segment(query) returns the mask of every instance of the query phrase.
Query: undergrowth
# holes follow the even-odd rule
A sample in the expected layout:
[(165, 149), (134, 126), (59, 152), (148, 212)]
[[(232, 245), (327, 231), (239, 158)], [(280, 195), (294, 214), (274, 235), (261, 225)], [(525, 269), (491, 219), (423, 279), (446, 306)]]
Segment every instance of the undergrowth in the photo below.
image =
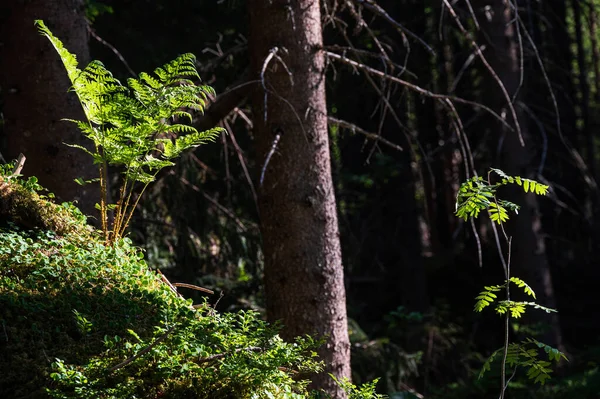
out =
[(126, 239), (121, 239), (111, 248), (98, 241), (79, 243), (71, 237), (60, 237), (49, 231), (27, 231), (11, 225), (0, 230), (0, 320), (2, 326), (0, 350), (0, 397), (109, 398), (156, 398), (219, 397), (253, 398), (272, 397), (293, 398), (306, 396), (306, 373), (318, 370), (320, 365), (315, 353), (316, 342), (309, 337), (299, 338), (293, 343), (285, 343), (278, 337), (276, 327), (266, 324), (257, 313), (249, 311), (227, 314), (218, 313), (205, 302), (196, 306), (174, 292), (151, 271), (143, 259), (143, 254)]

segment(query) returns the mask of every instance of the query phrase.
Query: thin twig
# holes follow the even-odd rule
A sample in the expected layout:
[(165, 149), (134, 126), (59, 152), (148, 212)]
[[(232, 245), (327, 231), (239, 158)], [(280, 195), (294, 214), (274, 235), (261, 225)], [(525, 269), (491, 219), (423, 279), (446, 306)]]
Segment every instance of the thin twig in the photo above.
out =
[(124, 65), (127, 70), (131, 75), (133, 77), (137, 77), (136, 73), (134, 72), (125, 59), (121, 54), (114, 46), (107, 42), (99, 36), (92, 27), (88, 25), (87, 29), (91, 36), (95, 38), (99, 42), (110, 49)]
[(20, 153), (15, 163), (15, 165), (11, 174), (11, 176), (16, 176), (20, 174), (24, 166), (24, 164), (26, 160), (26, 158), (23, 153)]
[(395, 27), (400, 31), (411, 37), (421, 44), (431, 55), (435, 56), (436, 54), (434, 50), (421, 38), (417, 35), (392, 18), (382, 7), (372, 0), (352, 0), (370, 10), (384, 19)]
[(374, 141), (378, 141), (394, 149), (399, 151), (403, 151), (402, 147), (384, 138), (377, 134), (366, 131), (358, 126), (350, 122), (332, 117), (328, 116), (328, 124), (338, 125), (344, 128), (349, 130), (354, 133), (358, 133)]
[(268, 153), (263, 166), (261, 172), (259, 183), (259, 187), (262, 187), (264, 177), (266, 170), (271, 158), (275, 152), (277, 148), (277, 146), (281, 137), (282, 133), (281, 129), (276, 130), (276, 134), (270, 149)]
[(142, 356), (146, 354), (155, 346), (159, 343), (165, 340), (170, 333), (175, 329), (175, 325), (171, 327), (151, 344), (136, 354), (130, 357), (124, 361), (109, 369), (108, 372), (111, 373), (121, 368), (126, 366)]
[(448, 0), (443, 0), (444, 4), (445, 4), (460, 30), (475, 50), (480, 59), (486, 68), (498, 85), (507, 102), (508, 108), (513, 119), (515, 129), (518, 135), (520, 143), (524, 147), (525, 145), (521, 129), (514, 106), (512, 102), (512, 99), (507, 90), (506, 87), (500, 78), (484, 56), (480, 46), (476, 43), (471, 34), (464, 27), (454, 9)]
[(172, 284), (176, 287), (181, 287), (195, 290), (211, 294), (211, 295), (214, 294), (214, 291), (201, 287), (195, 285), (184, 283), (174, 283)]
[(347, 58), (338, 54), (330, 52), (324, 52), (328, 57), (350, 65), (356, 68), (377, 76), (381, 78), (386, 79), (406, 87), (424, 96), (436, 99), (445, 99), (483, 109), (489, 113), (502, 123), (506, 127), (512, 131), (516, 130), (506, 122), (503, 118), (490, 108), (480, 103), (454, 96), (435, 93), (404, 80), (388, 74), (376, 69)]
[(257, 347), (247, 347), (245, 348), (239, 348), (235, 350), (232, 352), (222, 353), (213, 355), (203, 358), (198, 359), (196, 363), (199, 364), (206, 363), (212, 361), (221, 359), (243, 351), (254, 352), (261, 352), (265, 350), (265, 348)]

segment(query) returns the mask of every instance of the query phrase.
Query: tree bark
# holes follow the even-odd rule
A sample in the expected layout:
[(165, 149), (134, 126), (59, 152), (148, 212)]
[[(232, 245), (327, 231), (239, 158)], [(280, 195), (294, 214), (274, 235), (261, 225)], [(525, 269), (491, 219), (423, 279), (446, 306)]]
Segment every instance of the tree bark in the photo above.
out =
[[(257, 165), (265, 170), (264, 181), (259, 188), (259, 210), (265, 260), (265, 284), (267, 304), (267, 316), (270, 321), (282, 320), (284, 325), (282, 335), (286, 340), (306, 333), (325, 337), (326, 341), (319, 351), (325, 363), (325, 371), (313, 378), (313, 387), (323, 389), (337, 399), (345, 396), (327, 374), (331, 373), (338, 378), (350, 376), (350, 357), (346, 310), (346, 300), (334, 190), (331, 175), (325, 92), (324, 60), (319, 2), (314, 0), (282, 1), (251, 0), (248, 5), (250, 16), (250, 47), (251, 67), (256, 78), (260, 79), (261, 71), (265, 70), (264, 88), (257, 84), (253, 99)], [(267, 166), (263, 165), (272, 148), (277, 133), (281, 135), (277, 149)]]
[(94, 205), (99, 199), (99, 188), (95, 185), (79, 186), (72, 180), (78, 177), (89, 179), (97, 176), (97, 171), (90, 157), (81, 150), (69, 147), (62, 143), (85, 145), (85, 139), (74, 124), (60, 120), (64, 118), (83, 119), (83, 111), (74, 93), (68, 93), (70, 84), (60, 58), (48, 40), (40, 36), (33, 24), (35, 19), (42, 19), (71, 52), (76, 54), (80, 63), (85, 66), (89, 60), (87, 25), (81, 0), (19, 0), (1, 3), (0, 8), (0, 82), (2, 109), (4, 117), (2, 154), (8, 162), (22, 153), (28, 158), (22, 173), (26, 176), (36, 176), (41, 184), (55, 194), (59, 201), (78, 201), (78, 205), (86, 215), (96, 215)]
[[(512, 238), (512, 275), (521, 278), (529, 284), (536, 293), (538, 304), (556, 309), (556, 303), (550, 268), (546, 252), (542, 226), (536, 197), (532, 194), (525, 194), (521, 187), (515, 187), (508, 193), (507, 198), (521, 207), (518, 215), (513, 216), (507, 227), (507, 232)], [(520, 70), (518, 47), (511, 8), (506, 0), (494, 0), (486, 2), (492, 7), (491, 19), (481, 18), (485, 22), (482, 27), (489, 37), (491, 50), (488, 54), (488, 61), (504, 85), (510, 96), (514, 96), (519, 88)], [(519, 123), (525, 143), (523, 147), (516, 131), (509, 131), (498, 123), (494, 124), (498, 131), (494, 136), (499, 140), (503, 137), (501, 152), (501, 168), (507, 173), (514, 176), (531, 177), (530, 161), (534, 155), (532, 139), (527, 129), (526, 116), (522, 108), (515, 102), (517, 121), (513, 121), (507, 109), (507, 100), (501, 92), (496, 82), (489, 77), (490, 96), (494, 100), (493, 107), (501, 115), (506, 114), (510, 124)], [(556, 347), (562, 347), (562, 337), (557, 313), (549, 314), (541, 311), (529, 310), (526, 317), (530, 322), (543, 324), (547, 329), (540, 339), (547, 344)]]

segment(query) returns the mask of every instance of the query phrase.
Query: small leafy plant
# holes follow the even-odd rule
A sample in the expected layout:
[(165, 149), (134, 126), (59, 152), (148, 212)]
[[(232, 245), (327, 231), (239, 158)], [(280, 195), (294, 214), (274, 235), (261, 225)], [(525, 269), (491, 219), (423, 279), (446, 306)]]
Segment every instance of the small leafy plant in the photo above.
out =
[[(540, 305), (533, 301), (511, 301), (511, 286), (515, 285), (523, 290), (526, 295), (536, 299), (535, 292), (527, 283), (519, 278), (511, 276), (510, 266), (511, 239), (504, 229), (504, 224), (509, 218), (509, 211), (518, 214), (519, 206), (511, 202), (497, 198), (496, 194), (498, 189), (503, 186), (514, 184), (521, 186), (526, 193), (534, 193), (538, 195), (546, 195), (549, 187), (536, 181), (516, 176), (510, 176), (498, 169), (491, 168), (486, 180), (478, 176), (472, 177), (462, 184), (458, 191), (456, 205), (456, 215), (466, 221), (470, 218), (477, 218), (482, 211), (487, 211), (491, 221), (499, 225), (508, 245), (508, 261), (504, 263), (505, 279), (504, 284), (489, 286), (485, 286), (476, 299), (474, 311), (478, 312), (495, 303), (495, 312), (505, 317), (504, 346), (493, 353), (485, 363), (480, 373), (480, 379), (485, 372), (490, 370), (491, 362), (502, 352), (501, 373), (501, 390), (500, 399), (504, 398), (507, 387), (506, 374), (506, 366), (515, 367), (525, 367), (527, 371), (527, 377), (537, 383), (544, 384), (550, 377), (552, 361), (557, 362), (562, 358), (566, 360), (566, 356), (558, 350), (531, 338), (518, 343), (509, 343), (509, 326), (510, 318), (520, 318), (525, 312), (527, 307), (542, 310), (549, 313), (557, 311)], [(538, 358), (538, 350), (546, 351), (549, 362)], [(500, 180), (496, 183), (491, 182), (491, 174), (499, 176)], [(505, 300), (498, 300), (498, 295), (502, 291), (505, 295)]]
[[(84, 135), (94, 143), (93, 151), (78, 145), (69, 145), (80, 149), (92, 156), (99, 169), (99, 178), (90, 180), (76, 179), (79, 184), (98, 182), (101, 188), (101, 196), (99, 206), (102, 228), (106, 243), (112, 245), (123, 235), (139, 200), (148, 185), (153, 181), (160, 170), (173, 164), (172, 160), (186, 150), (213, 140), (225, 130), (218, 127), (201, 132), (190, 126), (175, 122), (184, 119), (192, 120), (189, 110), (204, 111), (208, 94), (214, 94), (213, 88), (205, 85), (198, 86), (193, 82), (200, 79), (195, 66), (195, 57), (191, 54), (184, 54), (154, 71), (154, 75), (140, 72), (138, 79), (133, 78), (127, 79), (127, 86), (122, 85), (99, 61), (92, 61), (82, 70), (78, 69), (76, 57), (66, 49), (61, 41), (52, 34), (41, 20), (35, 22), (41, 34), (48, 38), (60, 56), (72, 85), (72, 90), (76, 93), (85, 113), (85, 121), (69, 120), (77, 125)], [(107, 171), (110, 164), (124, 169), (117, 202), (111, 205), (108, 200)], [(136, 188), (141, 185), (141, 192), (134, 200)], [(115, 213), (109, 227), (109, 210)]]

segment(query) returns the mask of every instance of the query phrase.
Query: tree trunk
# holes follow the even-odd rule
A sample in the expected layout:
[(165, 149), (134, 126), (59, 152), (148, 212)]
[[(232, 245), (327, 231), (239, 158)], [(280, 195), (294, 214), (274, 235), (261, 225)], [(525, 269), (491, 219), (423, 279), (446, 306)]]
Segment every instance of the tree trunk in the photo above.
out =
[[(507, 232), (512, 238), (512, 275), (521, 278), (529, 284), (537, 294), (537, 301), (544, 306), (556, 309), (556, 303), (549, 264), (547, 258), (540, 216), (535, 195), (526, 193), (519, 187), (515, 187), (506, 197), (521, 206), (519, 214), (512, 217), (512, 221), (507, 227)], [(520, 70), (517, 40), (514, 30), (513, 14), (507, 1), (495, 0), (487, 3), (492, 7), (491, 19), (481, 18), (486, 23), (482, 28), (488, 34), (492, 50), (488, 54), (488, 60), (512, 98), (518, 89), (520, 78)], [(500, 114), (506, 114), (508, 122), (512, 125), (519, 122), (526, 147), (521, 145), (517, 132), (509, 131), (498, 123), (493, 124), (498, 129), (495, 137), (499, 140), (504, 137), (501, 153), (501, 167), (510, 175), (530, 177), (531, 173), (530, 160), (533, 154), (533, 144), (527, 128), (525, 114), (515, 101), (517, 121), (513, 121), (507, 109), (507, 101), (494, 81), (490, 78), (490, 97), (493, 97), (493, 107)], [(555, 347), (562, 347), (562, 340), (558, 315), (530, 309), (526, 317), (530, 322), (543, 324), (547, 329), (540, 339), (544, 342)]]
[[(265, 284), (267, 304), (267, 316), (270, 321), (282, 320), (284, 325), (282, 336), (286, 339), (305, 334), (314, 334), (327, 338), (320, 350), (320, 354), (325, 363), (325, 371), (313, 378), (313, 387), (323, 389), (338, 399), (345, 396), (326, 373), (330, 373), (339, 378), (350, 377), (350, 358), (346, 311), (346, 301), (334, 190), (331, 175), (325, 92), (324, 56), (321, 51), (322, 37), (319, 2), (314, 0), (282, 1), (251, 0), (248, 6), (250, 17), (250, 53), (252, 70), (258, 80), (264, 69), (264, 85), (257, 84), (253, 99), (257, 164), (260, 169), (265, 168), (264, 180), (259, 188), (259, 209), (265, 261)], [(273, 146), (277, 134), (282, 135), (276, 149), (267, 166), (265, 161)]]
[(2, 112), (4, 116), (2, 154), (7, 161), (14, 159), (21, 153), (28, 157), (22, 172), (25, 176), (36, 176), (41, 184), (55, 194), (59, 201), (77, 201), (84, 214), (97, 214), (94, 205), (99, 199), (99, 188), (95, 185), (79, 186), (72, 180), (78, 177), (89, 178), (97, 177), (97, 171), (90, 157), (81, 150), (69, 147), (62, 143), (83, 145), (85, 140), (74, 124), (60, 120), (64, 118), (81, 119), (83, 115), (82, 109), (74, 93), (68, 93), (70, 84), (60, 58), (48, 40), (39, 34), (33, 24), (35, 19), (43, 19), (56, 36), (60, 38), (69, 50), (77, 55), (79, 61), (84, 67), (89, 59), (86, 23), (83, 13), (83, 2), (79, 0), (19, 0), (1, 3), (0, 8), (0, 85), (2, 100)]

